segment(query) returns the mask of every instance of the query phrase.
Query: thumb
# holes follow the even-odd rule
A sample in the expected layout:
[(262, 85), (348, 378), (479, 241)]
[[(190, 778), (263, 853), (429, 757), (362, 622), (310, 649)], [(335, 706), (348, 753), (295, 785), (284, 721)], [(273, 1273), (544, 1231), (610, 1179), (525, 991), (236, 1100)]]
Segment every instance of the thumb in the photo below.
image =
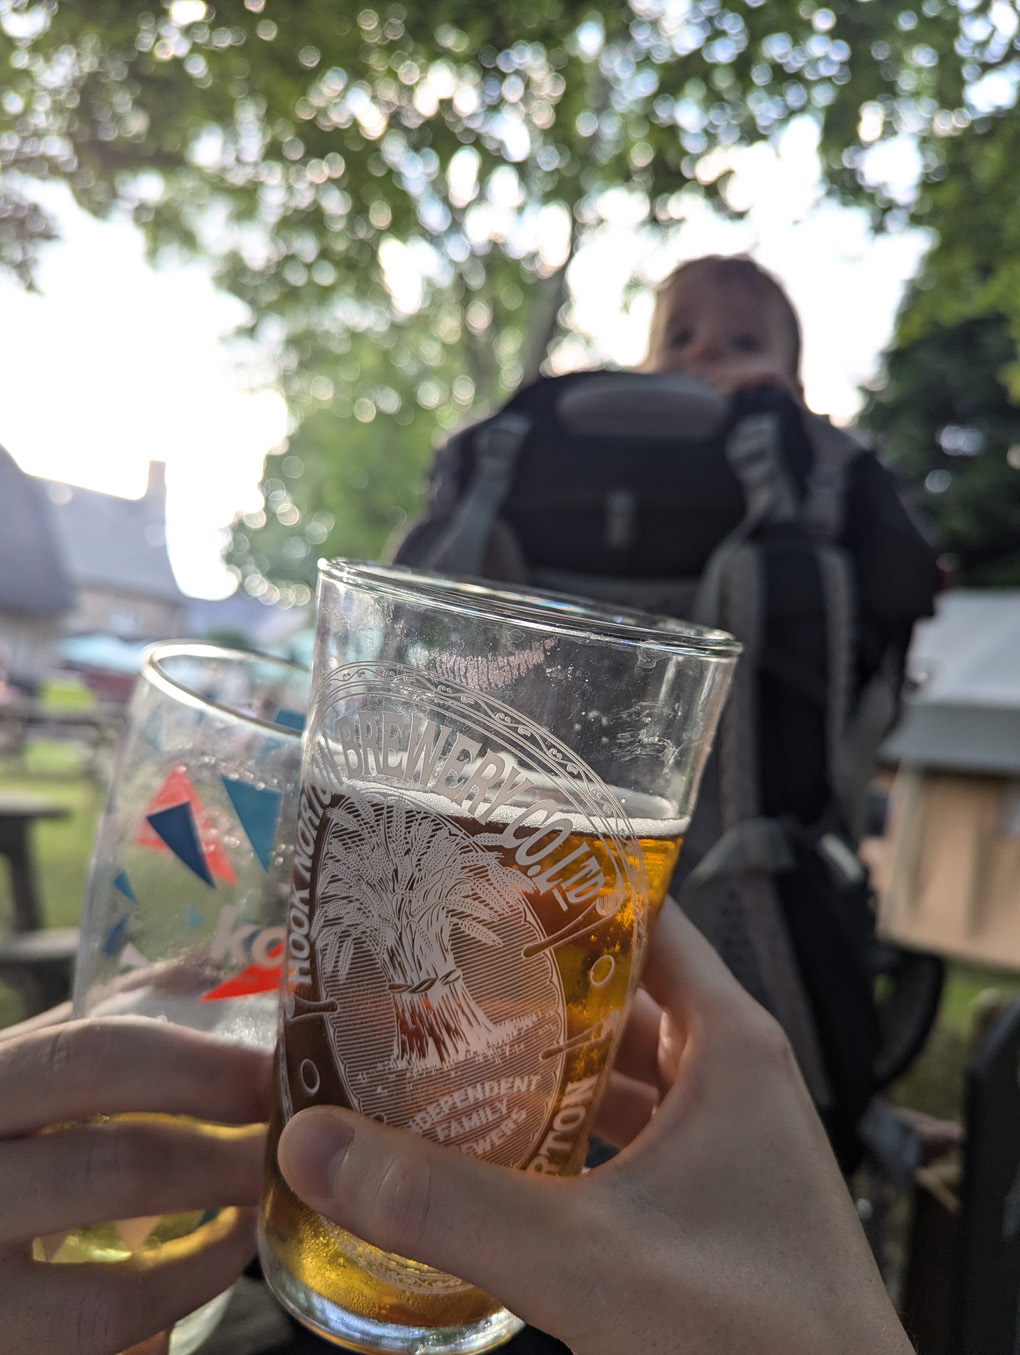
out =
[(364, 1240), (384, 1250), (428, 1264), (477, 1285), (521, 1318), (540, 1326), (551, 1320), (561, 1326), (572, 1236), (576, 1235), (578, 1212), (587, 1212), (585, 1181), (547, 1177), (497, 1166), (425, 1139), (409, 1131), (386, 1126), (340, 1108), (321, 1106), (300, 1111), (285, 1127), (278, 1146), (279, 1168), (294, 1191), (314, 1210)]

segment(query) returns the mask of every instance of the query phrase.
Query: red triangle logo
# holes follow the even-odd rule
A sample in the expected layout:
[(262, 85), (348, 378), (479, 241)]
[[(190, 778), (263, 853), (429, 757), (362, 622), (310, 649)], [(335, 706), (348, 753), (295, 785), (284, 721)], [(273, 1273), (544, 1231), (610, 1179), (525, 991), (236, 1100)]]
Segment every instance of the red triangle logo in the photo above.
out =
[(273, 966), (265, 966), (254, 963), (211, 990), (200, 996), (199, 1001), (215, 1001), (273, 991), (279, 987), (280, 979), (280, 962)]
[(184, 765), (179, 764), (171, 769), (160, 788), (150, 802), (135, 840), (141, 845), (163, 851), (170, 850), (147, 821), (147, 815), (185, 803), (191, 807), (203, 851), (211, 874), (231, 885), (237, 884), (237, 878), (231, 863), (218, 839)]

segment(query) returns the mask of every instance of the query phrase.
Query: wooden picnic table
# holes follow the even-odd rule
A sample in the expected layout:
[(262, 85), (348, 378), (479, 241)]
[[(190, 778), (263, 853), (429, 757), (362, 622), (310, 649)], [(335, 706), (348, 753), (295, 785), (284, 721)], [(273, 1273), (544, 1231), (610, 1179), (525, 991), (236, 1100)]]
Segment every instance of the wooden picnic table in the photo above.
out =
[(20, 991), (27, 1017), (58, 1003), (68, 996), (73, 961), (77, 948), (77, 928), (44, 929), (31, 844), (31, 829), (36, 822), (66, 818), (70, 811), (65, 806), (38, 795), (6, 790), (0, 792), (0, 855), (6, 858), (12, 901), (11, 927), (7, 935), (0, 935), (0, 976)]
[(30, 830), (37, 821), (66, 818), (69, 813), (67, 807), (39, 795), (0, 790), (0, 853), (7, 861), (13, 907), (12, 930), (20, 934), (39, 930), (43, 926), (36, 886), (36, 881), (30, 845)]
[(89, 774), (99, 778), (108, 773), (109, 757), (123, 722), (124, 708), (109, 702), (89, 709), (49, 709), (32, 701), (17, 705), (0, 706), (0, 752), (10, 756), (23, 756), (29, 735), (33, 736), (78, 741), (87, 752)]

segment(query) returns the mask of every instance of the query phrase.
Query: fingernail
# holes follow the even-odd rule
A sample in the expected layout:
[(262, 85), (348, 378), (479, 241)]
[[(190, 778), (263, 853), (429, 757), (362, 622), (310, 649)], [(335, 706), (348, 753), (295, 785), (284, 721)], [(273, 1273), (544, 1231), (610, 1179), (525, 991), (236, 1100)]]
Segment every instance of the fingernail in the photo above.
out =
[(286, 1127), (280, 1141), (278, 1157), (281, 1170), (291, 1186), (299, 1195), (327, 1197), (332, 1195), (337, 1171), (354, 1136), (354, 1127), (328, 1107), (307, 1109), (295, 1116)]

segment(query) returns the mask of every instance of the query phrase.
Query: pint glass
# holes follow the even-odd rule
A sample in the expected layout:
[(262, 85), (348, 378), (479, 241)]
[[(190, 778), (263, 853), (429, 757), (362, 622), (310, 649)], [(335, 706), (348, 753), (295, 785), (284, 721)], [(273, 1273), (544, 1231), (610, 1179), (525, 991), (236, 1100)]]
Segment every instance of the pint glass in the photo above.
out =
[[(119, 745), (105, 810), (97, 833), (83, 913), (73, 1001), (75, 1017), (126, 1014), (153, 1016), (212, 1033), (225, 1041), (271, 1050), (276, 1033), (279, 980), (296, 816), (301, 731), (307, 699), (308, 672), (285, 662), (199, 644), (169, 643), (155, 646), (146, 655)], [(105, 1222), (35, 1241), (35, 1257), (57, 1262), (118, 1261), (171, 1244), (179, 1250), (216, 1216), (199, 1212)], [(204, 1339), (226, 1305), (226, 1294), (176, 1324), (170, 1355), (186, 1355)]]
[(277, 1093), (260, 1226), (262, 1269), (279, 1299), (302, 1323), (339, 1344), (369, 1352), (482, 1351), (508, 1338), (521, 1324), (488, 1296), (458, 1278), (380, 1251), (305, 1208), (276, 1169), (276, 1142), (285, 1120), (304, 1106), (334, 1102), (496, 1163), (550, 1175), (579, 1172), (627, 1003), (637, 985), (648, 927), (668, 887), (738, 649), (732, 637), (675, 621), (619, 612), (552, 595), (516, 594), (399, 569), (337, 561), (322, 566), (309, 724), (305, 739), (277, 1061)]

